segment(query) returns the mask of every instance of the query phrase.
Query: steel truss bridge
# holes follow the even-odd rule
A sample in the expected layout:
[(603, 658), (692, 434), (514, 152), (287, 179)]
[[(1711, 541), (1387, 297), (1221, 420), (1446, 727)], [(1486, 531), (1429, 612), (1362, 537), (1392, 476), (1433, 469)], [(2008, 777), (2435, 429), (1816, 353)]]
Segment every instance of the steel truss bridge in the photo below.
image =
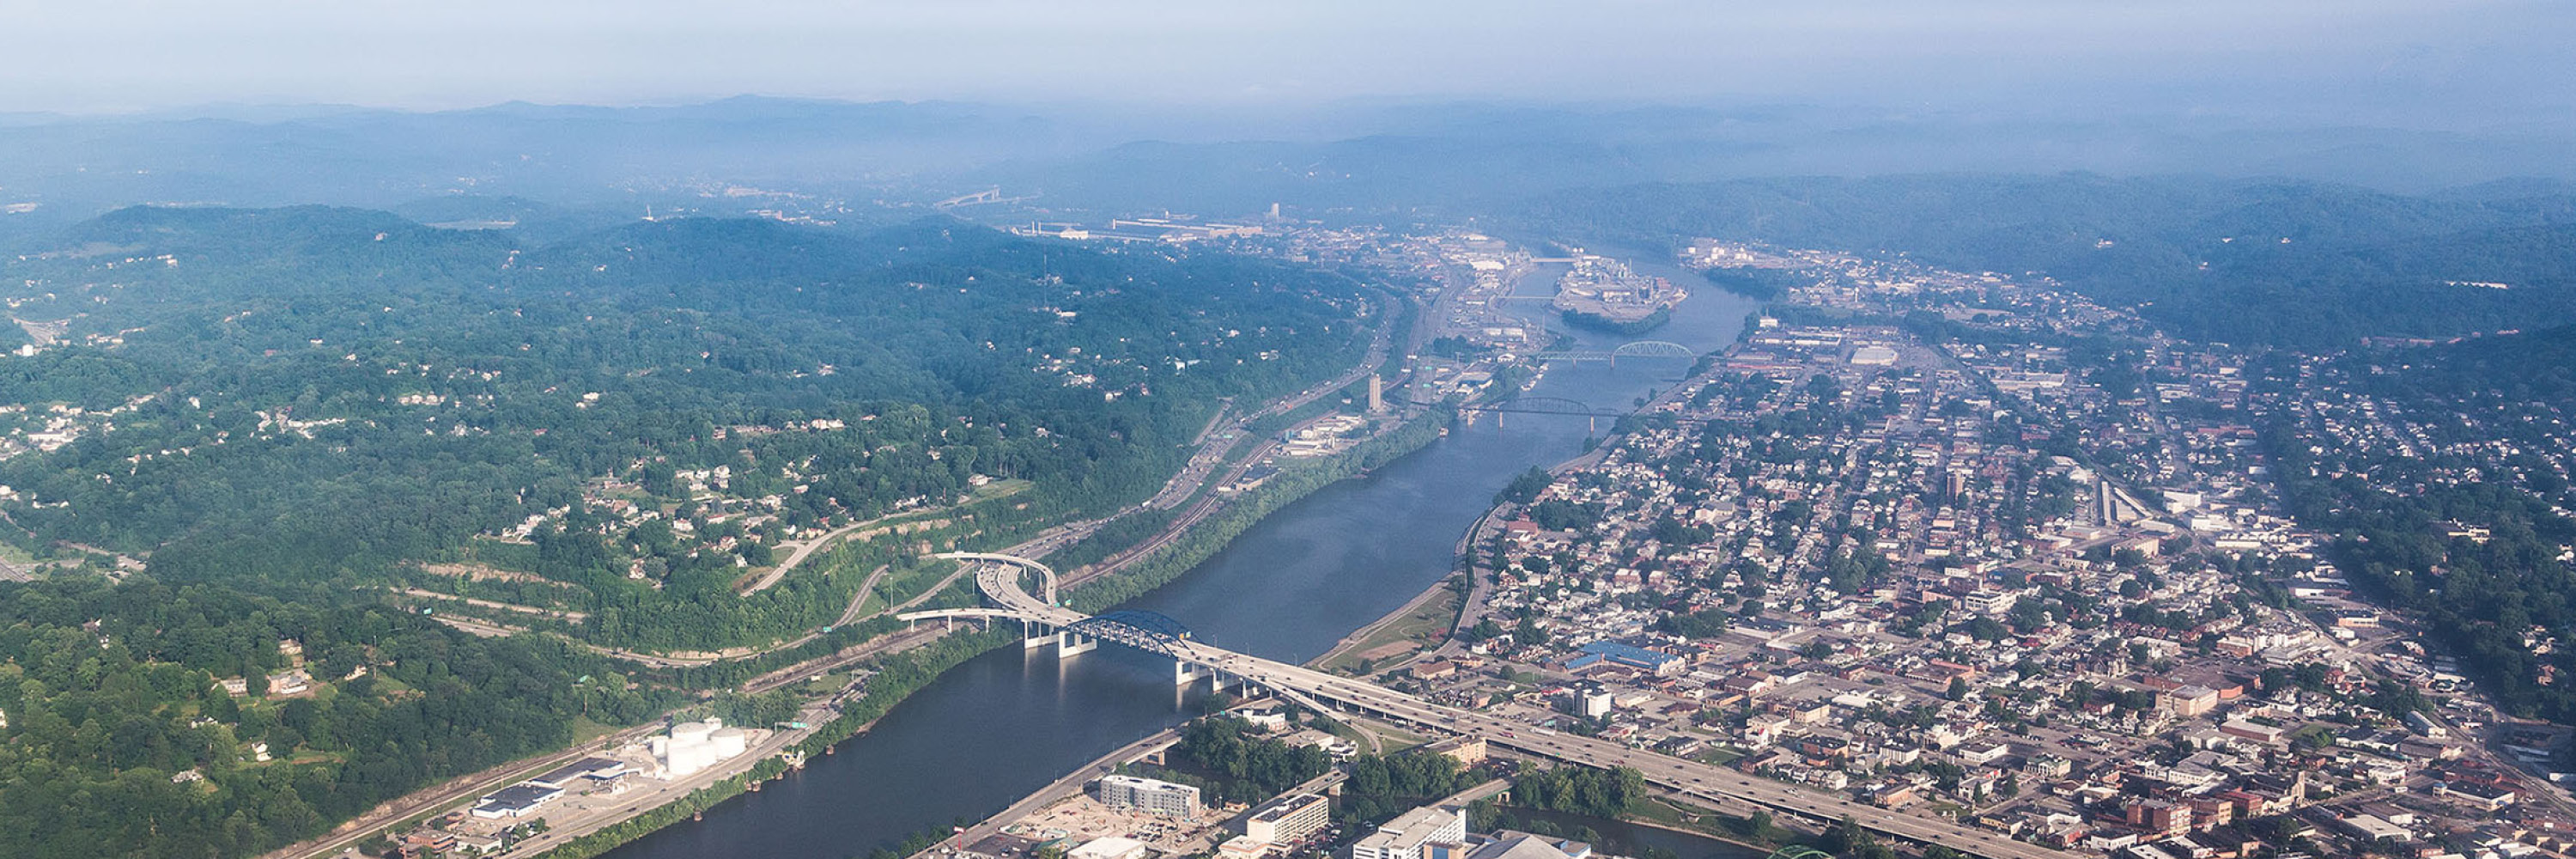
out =
[(1542, 361), (1580, 362), (1590, 360), (1604, 361), (1615, 368), (1620, 359), (1695, 359), (1699, 354), (1684, 345), (1667, 341), (1646, 340), (1626, 343), (1609, 350), (1551, 350), (1532, 353), (1529, 357)]
[(1621, 417), (1624, 413), (1597, 407), (1575, 400), (1553, 397), (1517, 397), (1492, 403), (1462, 405), (1457, 408), (1463, 412), (1481, 412), (1599, 417)]
[(1518, 397), (1490, 403), (1461, 405), (1456, 408), (1463, 415), (1482, 413), (1494, 415), (1498, 427), (1506, 415), (1521, 414), (1585, 417), (1594, 431), (1600, 430), (1599, 421), (1605, 418), (1615, 419), (1632, 416), (1649, 421), (1660, 419), (1683, 425), (1706, 423), (1706, 419), (1683, 416), (1666, 412), (1648, 412), (1626, 413), (1598, 407), (1570, 399), (1551, 397)]
[[(1421, 733), (1474, 736), (1495, 747), (1527, 757), (1602, 768), (1629, 767), (1639, 770), (1647, 783), (1702, 803), (1748, 805), (1826, 825), (1849, 816), (1870, 831), (1925, 844), (1937, 844), (1991, 859), (2072, 859), (2071, 855), (1944, 819), (1885, 809), (1691, 760), (1635, 749), (1613, 742), (1565, 734), (1479, 712), (1438, 705), (1363, 681), (1212, 647), (1194, 639), (1179, 622), (1152, 612), (1124, 611), (1094, 617), (1054, 604), (1051, 570), (1043, 576), (1051, 591), (1044, 600), (1021, 587), (1022, 572), (1047, 569), (1036, 562), (996, 555), (942, 555), (986, 566), (975, 577), (990, 606), (913, 612), (897, 615), (906, 621), (1017, 620), (1026, 627), (1025, 647), (1034, 650), (1054, 643), (1059, 657), (1069, 657), (1110, 641), (1171, 657), (1176, 686), (1207, 679), (1220, 690), (1230, 683), (1263, 689), (1313, 711), (1356, 714)], [(1778, 859), (1816, 859), (1807, 853)]]

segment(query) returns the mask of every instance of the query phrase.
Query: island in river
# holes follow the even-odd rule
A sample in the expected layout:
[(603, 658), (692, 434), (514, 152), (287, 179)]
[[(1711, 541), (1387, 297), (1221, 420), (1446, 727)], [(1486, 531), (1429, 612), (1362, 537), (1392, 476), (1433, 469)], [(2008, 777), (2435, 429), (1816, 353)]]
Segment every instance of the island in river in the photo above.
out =
[(1579, 253), (1559, 280), (1552, 305), (1570, 325), (1632, 335), (1651, 330), (1670, 320), (1673, 308), (1689, 294), (1667, 278), (1639, 273), (1615, 258)]

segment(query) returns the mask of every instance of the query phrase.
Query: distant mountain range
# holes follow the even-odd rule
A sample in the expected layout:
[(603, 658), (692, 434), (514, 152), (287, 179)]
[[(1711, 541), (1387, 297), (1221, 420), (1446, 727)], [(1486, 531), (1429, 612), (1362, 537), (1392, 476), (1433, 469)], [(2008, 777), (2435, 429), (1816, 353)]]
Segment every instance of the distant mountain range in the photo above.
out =
[(1860, 176), (1955, 171), (2263, 176), (2346, 182), (2419, 192), (2524, 175), (2576, 180), (2576, 132), (2524, 128), (2485, 132), (2330, 127), (2220, 116), (2043, 116), (1786, 105), (1677, 106), (1363, 102), (1278, 114), (1247, 110), (1139, 111), (1093, 105), (1015, 106), (949, 102), (859, 103), (745, 96), (689, 106), (621, 107), (511, 103), (425, 114), (346, 106), (222, 106), (121, 116), (0, 115), (0, 203), (36, 209), (0, 217), (0, 236), (143, 202), (395, 206), (423, 198), (462, 194), (519, 197), (640, 212), (646, 204), (718, 199), (728, 189), (786, 190), (858, 201), (923, 202), (1000, 183), (1067, 213), (1167, 209), (1223, 214), (1280, 203), (1316, 212), (1344, 209), (1454, 213), (1566, 188), (1798, 175)]

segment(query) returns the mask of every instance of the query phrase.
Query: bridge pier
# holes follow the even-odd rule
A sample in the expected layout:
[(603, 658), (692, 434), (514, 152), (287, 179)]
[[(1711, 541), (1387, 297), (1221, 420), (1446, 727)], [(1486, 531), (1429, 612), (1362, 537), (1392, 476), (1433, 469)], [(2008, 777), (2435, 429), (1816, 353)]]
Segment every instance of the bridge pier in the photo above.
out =
[[(1178, 659), (1173, 659), (1174, 676), (1174, 683), (1176, 687), (1186, 687), (1202, 677), (1217, 678), (1216, 672), (1210, 671), (1204, 671), (1192, 663)], [(1221, 685), (1221, 679), (1217, 682)]]
[(1023, 642), (1024, 650), (1035, 650), (1046, 646), (1053, 641), (1053, 635), (1045, 623), (1022, 620), (1024, 637)]
[(1067, 629), (1056, 634), (1059, 658), (1076, 655), (1098, 649), (1098, 640)]

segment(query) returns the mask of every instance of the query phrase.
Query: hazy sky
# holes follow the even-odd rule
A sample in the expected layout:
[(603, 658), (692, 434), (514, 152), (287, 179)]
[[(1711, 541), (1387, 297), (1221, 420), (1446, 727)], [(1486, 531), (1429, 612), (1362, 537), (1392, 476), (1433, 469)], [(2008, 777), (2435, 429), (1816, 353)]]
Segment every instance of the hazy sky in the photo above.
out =
[(212, 103), (348, 103), (415, 108), (461, 107), (510, 100), (614, 104), (687, 101), (743, 93), (864, 99), (1090, 100), (1243, 105), (1319, 102), (1369, 96), (1668, 100), (1728, 98), (1950, 103), (2020, 100), (2112, 107), (2155, 102), (2293, 111), (2448, 111), (2448, 121), (2512, 122), (2539, 109), (2576, 107), (2576, 4), (2565, 0), (2181, 0), (2167, 3), (2102, 0), (1594, 0), (1590, 2), (1273, 0), (1259, 3), (1175, 0), (949, 0), (897, 3), (478, 0), (0, 0), (0, 109), (93, 112)]

